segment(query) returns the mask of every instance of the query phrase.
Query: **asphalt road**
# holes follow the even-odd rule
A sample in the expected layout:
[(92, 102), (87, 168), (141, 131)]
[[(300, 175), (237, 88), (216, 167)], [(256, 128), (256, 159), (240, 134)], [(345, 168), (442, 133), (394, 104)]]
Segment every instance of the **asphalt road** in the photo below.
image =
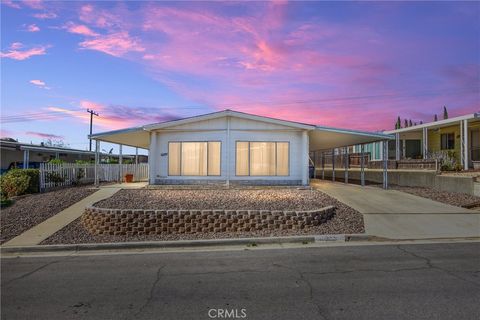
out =
[[(226, 315), (246, 319), (480, 319), (480, 243), (449, 244), (362, 246), (217, 252), (173, 253), (2, 259), (2, 280), (1, 319), (225, 319)], [(223, 318), (219, 317), (218, 309), (228, 311)]]

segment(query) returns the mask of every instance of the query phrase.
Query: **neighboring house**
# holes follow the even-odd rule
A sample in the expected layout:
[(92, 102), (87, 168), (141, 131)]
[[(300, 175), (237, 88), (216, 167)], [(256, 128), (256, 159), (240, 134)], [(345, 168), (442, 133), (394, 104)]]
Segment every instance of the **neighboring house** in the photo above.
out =
[[(450, 152), (465, 171), (473, 166), (472, 161), (480, 161), (480, 112), (457, 117), (413, 126), (384, 132), (384, 133), (395, 135), (396, 140), (389, 143), (389, 158), (398, 160), (405, 159), (429, 159), (436, 153), (443, 151)], [(366, 150), (371, 153), (371, 160), (377, 160), (383, 158), (381, 141), (367, 146)]]
[(390, 135), (331, 128), (265, 117), (228, 110), (177, 120), (108, 132), (95, 134), (90, 137), (96, 141), (97, 150), (100, 150), (100, 141), (148, 149), (149, 153), (150, 184), (184, 184), (209, 183), (280, 185), (307, 185), (309, 180), (309, 151), (323, 150), (382, 140), (393, 139)]
[[(68, 148), (55, 147), (25, 143), (7, 140), (0, 140), (0, 158), (1, 170), (3, 172), (14, 167), (25, 168), (38, 168), (40, 163), (48, 162), (53, 159), (59, 159), (69, 163), (73, 163), (78, 160), (90, 161), (94, 161), (95, 157), (95, 152)], [(138, 162), (148, 162), (148, 157), (144, 155), (138, 155)], [(104, 159), (109, 158), (118, 159), (119, 155), (108, 154), (104, 154), (102, 158)], [(134, 161), (136, 155), (123, 155), (123, 159), (130, 159)]]

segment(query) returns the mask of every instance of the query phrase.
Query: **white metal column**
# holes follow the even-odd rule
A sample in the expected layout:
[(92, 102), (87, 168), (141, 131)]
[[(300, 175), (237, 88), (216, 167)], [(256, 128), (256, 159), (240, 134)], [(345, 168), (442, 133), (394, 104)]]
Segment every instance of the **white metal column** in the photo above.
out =
[(335, 149), (332, 149), (332, 158), (331, 156), (332, 160), (332, 181), (335, 182)]
[(120, 143), (119, 148), (119, 157), (118, 161), (119, 167), (119, 182), (122, 183), (123, 181), (123, 165), (122, 167), (123, 161), (123, 147)]
[(360, 162), (361, 168), (361, 185), (364, 186), (365, 186), (365, 172), (364, 167), (365, 167), (364, 150), (364, 144), (361, 144), (361, 158)]
[(305, 129), (302, 133), (302, 169), (303, 167), (302, 174), (302, 185), (304, 185), (305, 186), (309, 184), (309, 148), (308, 133)]
[(345, 147), (344, 150), (344, 157), (345, 157), (344, 161), (344, 165), (345, 169), (344, 176), (345, 183), (348, 183), (349, 173), (348, 171), (349, 167), (349, 154), (348, 147)]
[(461, 143), (463, 147), (462, 152), (462, 160), (463, 160), (462, 164), (464, 168), (464, 170), (468, 170), (469, 168), (469, 156), (468, 135), (468, 124), (467, 120), (463, 120), (461, 123), (461, 132)]
[(400, 135), (401, 134), (397, 133), (395, 135), (395, 147), (396, 145), (395, 152), (395, 158), (397, 161), (400, 160)]
[(136, 147), (135, 150), (135, 164), (138, 164), (138, 147)]
[(384, 140), (386, 141), (383, 141), (383, 187), (384, 189), (388, 189), (388, 171), (387, 173), (388, 167), (388, 140)]
[(422, 133), (423, 152), (423, 159), (427, 159), (428, 157), (428, 130), (427, 128), (423, 128)]
[(23, 169), (28, 169), (29, 165), (29, 150), (24, 150), (23, 159)]
[[(150, 139), (149, 156), (148, 160), (149, 166), (149, 183), (151, 184), (155, 184), (156, 170), (156, 161), (158, 161), (157, 156), (157, 133), (155, 132), (151, 132), (150, 135)], [(167, 156), (171, 156), (169, 155), (167, 154)]]
[(321, 162), (322, 166), (322, 180), (326, 179), (325, 178), (325, 152), (323, 151), (321, 152), (322, 164)]
[(95, 186), (98, 186), (99, 184), (99, 167), (98, 167), (100, 160), (100, 142), (99, 140), (95, 140), (95, 157), (94, 176), (94, 182)]

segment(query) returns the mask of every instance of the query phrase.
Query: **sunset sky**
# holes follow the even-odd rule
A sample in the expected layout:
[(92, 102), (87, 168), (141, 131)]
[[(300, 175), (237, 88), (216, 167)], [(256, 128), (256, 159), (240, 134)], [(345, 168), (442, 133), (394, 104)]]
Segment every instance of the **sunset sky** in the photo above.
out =
[(157, 2), (1, 1), (1, 135), (27, 142), (39, 142), (48, 138), (61, 139), (74, 148), (88, 148), (88, 107), (101, 114), (94, 122), (94, 133), (228, 109), (315, 124), (374, 131), (393, 128), (396, 116), (429, 123), (446, 105), (451, 117), (480, 111), (480, 2), (233, 2)]

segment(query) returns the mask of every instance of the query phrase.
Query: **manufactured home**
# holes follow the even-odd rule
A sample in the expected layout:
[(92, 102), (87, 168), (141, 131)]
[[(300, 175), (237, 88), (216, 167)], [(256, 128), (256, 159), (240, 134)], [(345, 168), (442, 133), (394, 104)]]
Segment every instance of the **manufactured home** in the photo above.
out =
[(94, 134), (90, 137), (96, 141), (97, 150), (100, 150), (100, 141), (147, 149), (149, 153), (149, 184), (225, 184), (262, 185), (307, 185), (309, 181), (310, 152), (316, 150), (330, 150), (349, 146), (393, 139), (390, 135), (333, 128), (255, 115), (229, 110), (225, 110), (213, 113), (160, 123), (151, 124), (138, 127)]

